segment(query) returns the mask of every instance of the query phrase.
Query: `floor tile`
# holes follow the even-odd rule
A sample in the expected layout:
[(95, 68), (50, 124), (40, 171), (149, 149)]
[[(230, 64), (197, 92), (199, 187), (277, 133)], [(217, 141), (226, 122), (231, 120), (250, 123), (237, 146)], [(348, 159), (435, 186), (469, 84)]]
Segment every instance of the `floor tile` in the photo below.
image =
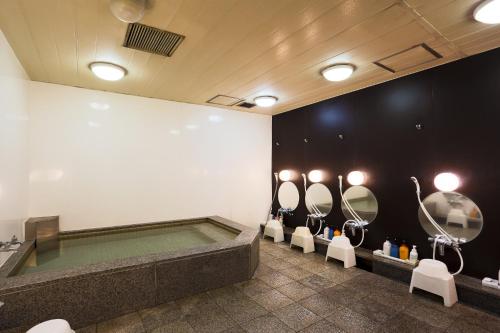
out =
[(283, 294), (277, 290), (271, 290), (271, 291), (252, 297), (253, 300), (266, 309), (270, 311), (286, 306), (294, 302), (292, 299)]
[(177, 321), (162, 326), (154, 329), (154, 330), (147, 332), (156, 333), (193, 333), (195, 332), (193, 328), (185, 321)]
[(309, 310), (320, 316), (325, 316), (330, 314), (334, 314), (339, 308), (338, 304), (333, 300), (323, 295), (319, 294), (316, 294), (309, 297), (303, 299), (297, 302)]
[(490, 331), (485, 328), (482, 327), (469, 322), (462, 319), (456, 319), (446, 330), (447, 333), (481, 333), (496, 332), (500, 331), (500, 326), (496, 327), (496, 331)]
[(182, 319), (183, 315), (178, 305), (173, 302), (163, 304), (155, 307), (146, 309), (139, 311), (139, 314), (142, 320), (144, 327), (146, 331), (150, 331), (154, 329)]
[(245, 297), (245, 298), (233, 300), (223, 305), (222, 308), (230, 317), (232, 319), (240, 324), (246, 322), (255, 318), (269, 313), (269, 311), (264, 308), (254, 301), (249, 298)]
[(321, 320), (321, 317), (317, 315), (300, 305), (300, 304), (295, 303), (275, 311), (274, 310), (274, 314), (289, 327), (295, 330), (303, 329), (311, 325), (316, 322)]
[(75, 330), (75, 333), (96, 333), (96, 328), (97, 330), (96, 324), (91, 324), (93, 325), (86, 326), (86, 327)]
[(304, 329), (299, 331), (301, 333), (327, 333), (325, 332), (332, 333), (342, 333), (346, 332), (337, 327), (333, 324), (325, 320), (322, 320)]
[(293, 279), (294, 280), (300, 280), (307, 277), (312, 275), (314, 273), (312, 273), (297, 266), (293, 266), (288, 268), (281, 271), (281, 273)]
[(237, 323), (231, 319), (229, 315), (216, 305), (215, 305), (210, 308), (204, 308), (201, 312), (191, 314), (186, 316), (186, 320), (195, 331), (196, 332), (207, 332), (212, 333), (217, 332), (221, 332), (237, 325)]
[(362, 298), (351, 306), (349, 307), (353, 310), (364, 315), (369, 318), (375, 321), (382, 323), (397, 315), (402, 309), (398, 311), (388, 307), (374, 300), (367, 298)]
[(250, 281), (246, 281), (236, 284), (235, 287), (239, 289), (246, 295), (250, 297), (254, 296), (271, 291), (272, 289), (270, 286), (260, 280), (248, 280)]
[(327, 263), (323, 262), (324, 261), (319, 262), (312, 260), (305, 263), (301, 264), (301, 268), (302, 268), (315, 274), (321, 273), (329, 268)]
[(486, 329), (492, 332), (500, 332), (500, 317), (493, 315), (472, 307), (458, 303), (452, 308), (460, 317), (460, 318), (474, 325), (476, 325)]
[(342, 305), (338, 305), (338, 308), (335, 313), (325, 316), (325, 319), (332, 323), (343, 330), (347, 332), (354, 333), (359, 333), (378, 332), (380, 324), (367, 317), (352, 310)]
[(328, 288), (332, 287), (337, 284), (332, 281), (321, 276), (314, 274), (312, 275), (298, 281), (305, 286), (310, 288), (318, 292), (320, 292), (325, 289)]
[(258, 277), (258, 279), (262, 280), (264, 282), (274, 288), (293, 282), (293, 279), (290, 278), (277, 271), (273, 271), (275, 272)]
[(229, 328), (221, 332), (222, 333), (245, 333), (246, 331), (242, 328), (239, 326), (236, 326)]
[(271, 314), (270, 314), (256, 318), (241, 325), (244, 330), (249, 333), (278, 333), (282, 332), (284, 333), (291, 332), (295, 332), (291, 329), (275, 316)]
[(261, 263), (260, 262), (255, 272), (253, 277), (256, 278), (263, 275), (271, 273), (275, 270), (271, 268), (271, 267), (265, 264)]
[(277, 290), (295, 301), (298, 301), (311, 295), (316, 294), (316, 291), (303, 285), (298, 282), (294, 281), (294, 282), (287, 284), (277, 288)]
[(336, 286), (322, 290), (322, 294), (330, 298), (337, 303), (347, 306), (349, 306), (355, 303), (359, 300), (365, 296), (365, 295), (358, 290), (353, 288), (348, 288), (341, 285), (336, 285)]
[(195, 314), (206, 309), (210, 309), (217, 305), (208, 294), (204, 293), (185, 298), (175, 301), (183, 315)]
[[(416, 319), (403, 313), (401, 313), (386, 322), (382, 325), (379, 331), (386, 333), (402, 333), (400, 332), (409, 333), (433, 333), (444, 332), (444, 330), (437, 328), (426, 323), (422, 321)], [(473, 331), (469, 333), (474, 333)]]
[(267, 263), (266, 264), (270, 267), (275, 270), (279, 270), (279, 271), (290, 268), (292, 265), (286, 261), (281, 258), (277, 259), (275, 259)]
[(145, 329), (142, 323), (142, 321), (138, 313), (134, 311), (134, 313), (129, 314), (103, 322), (99, 323), (97, 326), (97, 333), (144, 333)]
[(211, 299), (219, 306), (224, 306), (229, 303), (233, 302), (233, 301), (242, 299), (246, 297), (239, 289), (232, 285), (209, 291), (208, 294)]
[(423, 305), (415, 304), (410, 306), (405, 309), (405, 314), (406, 314), (437, 328), (446, 329), (454, 321), (454, 317), (450, 315), (435, 309)]

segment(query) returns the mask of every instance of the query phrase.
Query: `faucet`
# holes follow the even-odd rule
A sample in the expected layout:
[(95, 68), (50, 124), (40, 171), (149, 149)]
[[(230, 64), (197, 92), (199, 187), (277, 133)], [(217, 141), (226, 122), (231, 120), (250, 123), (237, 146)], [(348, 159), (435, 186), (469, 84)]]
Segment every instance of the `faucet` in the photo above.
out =
[(1, 252), (16, 251), (10, 247), (13, 245), (22, 244), (15, 235), (13, 235), (10, 241), (2, 242), (0, 240), (0, 252)]
[(356, 235), (356, 229), (364, 229), (364, 232), (367, 232), (368, 230), (364, 228), (368, 225), (368, 222), (363, 220), (364, 221), (351, 220), (349, 220), (345, 222), (345, 226), (349, 229), (351, 230), (352, 237)]
[(445, 252), (445, 248), (448, 247), (453, 248), (460, 249), (460, 244), (464, 243), (465, 241), (466, 240), (460, 238), (456, 239), (453, 239), (453, 241), (451, 241), (443, 237), (437, 237), (439, 235), (436, 235), (436, 237), (432, 237), (428, 237), (428, 241), (432, 244), (436, 243), (437, 247), (438, 247), (440, 256), (444, 256)]

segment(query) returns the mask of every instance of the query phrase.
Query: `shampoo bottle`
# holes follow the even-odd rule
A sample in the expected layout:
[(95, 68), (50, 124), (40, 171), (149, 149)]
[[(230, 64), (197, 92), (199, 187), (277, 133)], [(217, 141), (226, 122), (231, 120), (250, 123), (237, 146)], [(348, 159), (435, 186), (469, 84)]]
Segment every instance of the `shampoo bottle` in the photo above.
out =
[(336, 228), (334, 232), (334, 236), (341, 236), (341, 231), (340, 230)]
[(406, 246), (404, 239), (400, 247), (399, 248), (399, 258), (403, 260), (408, 260), (409, 256), (409, 249), (407, 245)]
[(413, 247), (410, 253), (409, 258), (410, 262), (415, 263), (418, 259), (418, 253), (416, 249), (416, 245), (413, 245)]
[(390, 243), (388, 236), (386, 240), (383, 244), (383, 254), (389, 256), (390, 256), (391, 246), (391, 241)]
[(329, 231), (330, 229), (327, 225), (324, 229), (323, 236), (325, 240), (328, 239), (329, 239)]
[(328, 238), (331, 239), (333, 239), (334, 233), (334, 229), (332, 228), (329, 229), (329, 234)]
[(391, 247), (390, 256), (397, 258), (399, 258), (399, 247), (396, 240), (395, 238), (393, 242), (391, 242)]

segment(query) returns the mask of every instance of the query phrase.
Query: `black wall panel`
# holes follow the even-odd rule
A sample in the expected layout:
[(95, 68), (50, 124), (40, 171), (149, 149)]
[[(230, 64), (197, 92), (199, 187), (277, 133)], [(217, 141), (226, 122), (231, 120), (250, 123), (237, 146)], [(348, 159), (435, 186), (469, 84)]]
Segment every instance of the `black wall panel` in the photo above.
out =
[[(500, 203), (496, 201), (500, 195), (500, 48), (488, 52), (422, 72), (284, 113), (273, 117), (273, 171), (290, 169), (296, 172), (294, 180), (301, 194), (301, 202), (295, 213), (284, 222), (290, 226), (304, 225), (306, 217), (302, 179), (300, 173), (316, 169), (324, 170), (326, 178), (324, 184), (328, 186), (334, 197), (334, 209), (327, 219), (328, 225), (340, 227), (345, 220), (340, 210), (340, 200), (337, 176), (353, 170), (364, 170), (370, 176), (367, 185), (375, 194), (379, 203), (379, 216), (370, 226), (363, 246), (370, 249), (380, 249), (386, 236), (395, 237), (410, 244), (417, 244), (420, 258), (432, 256), (425, 231), (420, 227), (417, 216), (418, 205), (415, 195), (415, 188), (409, 177), (416, 176), (420, 181), (424, 197), (436, 190), (433, 185), (434, 175), (444, 171), (453, 171), (461, 177), (462, 185), (457, 191), (466, 195), (477, 203), (485, 218), (482, 232), (476, 239), (462, 247), (465, 263), (463, 273), (480, 278), (497, 276), (500, 265)], [(458, 259), (452, 251), (448, 251), (444, 260), (452, 271), (458, 267)], [(417, 131), (416, 124), (421, 124), (424, 128)], [(275, 201), (274, 210), (279, 207)]]

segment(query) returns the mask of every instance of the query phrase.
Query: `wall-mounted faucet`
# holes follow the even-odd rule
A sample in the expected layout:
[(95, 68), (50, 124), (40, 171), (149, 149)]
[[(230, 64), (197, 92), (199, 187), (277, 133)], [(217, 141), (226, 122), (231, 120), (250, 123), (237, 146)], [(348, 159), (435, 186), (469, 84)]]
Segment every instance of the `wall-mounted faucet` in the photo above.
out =
[(13, 235), (10, 241), (5, 242), (1, 242), (0, 240), (0, 252), (16, 251), (14, 250), (16, 249), (12, 249), (12, 245), (18, 245), (22, 244), (15, 235)]

